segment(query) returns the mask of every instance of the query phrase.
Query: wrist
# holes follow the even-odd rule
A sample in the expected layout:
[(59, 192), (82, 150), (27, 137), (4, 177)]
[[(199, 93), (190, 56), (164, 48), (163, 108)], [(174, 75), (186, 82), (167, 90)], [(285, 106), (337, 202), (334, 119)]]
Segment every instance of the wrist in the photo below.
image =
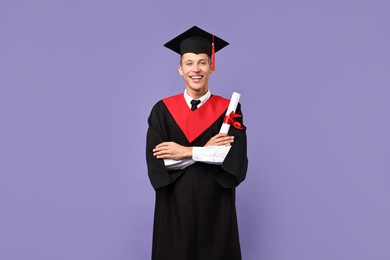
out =
[(189, 158), (192, 158), (193, 154), (193, 147), (188, 147), (187, 152), (187, 156), (185, 157)]

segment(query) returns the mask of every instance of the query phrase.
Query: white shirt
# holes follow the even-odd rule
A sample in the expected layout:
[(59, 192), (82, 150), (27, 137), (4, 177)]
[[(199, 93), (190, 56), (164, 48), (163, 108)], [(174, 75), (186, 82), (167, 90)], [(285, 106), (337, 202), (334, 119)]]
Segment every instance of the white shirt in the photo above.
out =
[[(164, 163), (168, 170), (174, 170), (183, 169), (193, 164), (197, 161), (212, 164), (221, 165), (223, 162), (231, 147), (232, 146), (212, 146), (202, 147), (192, 146), (192, 158), (188, 158), (179, 160), (168, 159), (164, 159)], [(198, 108), (206, 102), (211, 96), (211, 92), (209, 90), (206, 94), (198, 99), (202, 102), (198, 106)], [(184, 97), (189, 108), (191, 108), (191, 102), (193, 98), (189, 96), (185, 89), (184, 93)]]

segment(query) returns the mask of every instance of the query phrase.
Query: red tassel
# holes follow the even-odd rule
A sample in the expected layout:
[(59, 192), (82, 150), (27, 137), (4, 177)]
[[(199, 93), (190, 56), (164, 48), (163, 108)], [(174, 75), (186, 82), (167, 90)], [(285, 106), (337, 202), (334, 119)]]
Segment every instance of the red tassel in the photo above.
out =
[(212, 71), (215, 71), (215, 54), (214, 39), (214, 35), (212, 35)]

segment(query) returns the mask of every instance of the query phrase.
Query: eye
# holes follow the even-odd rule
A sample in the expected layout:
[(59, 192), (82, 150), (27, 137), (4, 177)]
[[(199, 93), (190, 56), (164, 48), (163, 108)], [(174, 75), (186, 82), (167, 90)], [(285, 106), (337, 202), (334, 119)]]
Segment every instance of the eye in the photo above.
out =
[(209, 63), (206, 61), (200, 61), (200, 65), (207, 65)]

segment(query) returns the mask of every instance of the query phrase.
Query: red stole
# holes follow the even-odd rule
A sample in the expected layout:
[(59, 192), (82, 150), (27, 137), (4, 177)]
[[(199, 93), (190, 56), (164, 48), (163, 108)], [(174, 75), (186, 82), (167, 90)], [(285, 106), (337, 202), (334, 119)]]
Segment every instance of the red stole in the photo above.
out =
[(179, 94), (174, 96), (169, 97), (162, 100), (166, 106), (173, 117), (175, 121), (183, 132), (189, 142), (191, 143), (216, 121), (227, 109), (229, 104), (229, 100), (219, 96), (212, 95), (204, 104), (194, 111), (191, 110), (186, 102), (183, 94)]

